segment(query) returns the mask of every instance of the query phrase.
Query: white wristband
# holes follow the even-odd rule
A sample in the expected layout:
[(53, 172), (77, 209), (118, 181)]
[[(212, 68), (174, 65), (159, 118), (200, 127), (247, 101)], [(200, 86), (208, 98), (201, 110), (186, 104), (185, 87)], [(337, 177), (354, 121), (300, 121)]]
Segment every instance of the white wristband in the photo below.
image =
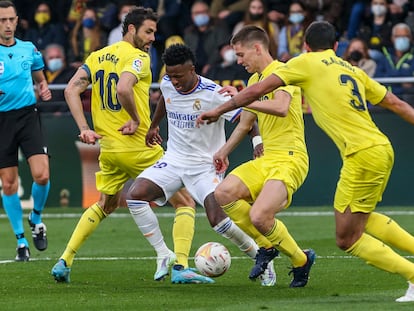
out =
[(259, 134), (258, 136), (254, 136), (252, 139), (253, 148), (255, 149), (257, 145), (262, 143), (262, 138)]

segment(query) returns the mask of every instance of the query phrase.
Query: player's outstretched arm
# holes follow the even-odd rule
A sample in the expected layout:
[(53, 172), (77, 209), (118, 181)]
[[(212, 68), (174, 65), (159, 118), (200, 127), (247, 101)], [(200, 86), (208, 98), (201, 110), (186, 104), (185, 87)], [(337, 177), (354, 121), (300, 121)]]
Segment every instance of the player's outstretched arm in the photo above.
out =
[(394, 112), (406, 121), (414, 125), (414, 108), (409, 104), (401, 99), (391, 92), (388, 91), (385, 96), (383, 100), (379, 103), (380, 106)]
[(260, 101), (255, 101), (247, 106), (248, 108), (256, 110), (265, 113), (281, 117), (286, 117), (288, 113), (292, 97), (289, 93), (283, 90), (277, 90), (275, 93), (274, 99), (270, 100)]
[(260, 97), (272, 91), (278, 87), (285, 84), (277, 75), (271, 75), (262, 81), (254, 84), (244, 89), (236, 95), (223, 104), (212, 110), (203, 113), (197, 118), (196, 125), (204, 124), (205, 121), (208, 124), (217, 121), (220, 115), (224, 113), (249, 104)]

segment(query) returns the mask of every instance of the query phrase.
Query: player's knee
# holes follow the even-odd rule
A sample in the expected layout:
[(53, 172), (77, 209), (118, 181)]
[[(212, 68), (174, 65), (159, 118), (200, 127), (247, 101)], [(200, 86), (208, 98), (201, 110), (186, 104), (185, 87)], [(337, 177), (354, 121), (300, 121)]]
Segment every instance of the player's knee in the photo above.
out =
[(336, 234), (336, 244), (338, 248), (345, 251), (351, 248), (354, 243), (355, 243), (354, 239), (350, 236), (344, 236)]
[(230, 189), (225, 185), (222, 183), (223, 184), (219, 184), (215, 190), (214, 193), (215, 198), (220, 206), (222, 206), (230, 203), (234, 201), (235, 198), (231, 195), (231, 189)]
[(212, 228), (213, 227), (215, 226), (223, 220), (228, 217), (227, 215), (220, 206), (217, 202), (212, 193), (206, 199), (204, 203), (205, 211), (209, 222)]
[(268, 216), (257, 210), (252, 208), (249, 213), (252, 224), (260, 231), (265, 226), (269, 219), (273, 219), (273, 216), (268, 217)]
[(2, 185), (2, 192), (6, 195), (11, 195), (17, 192), (18, 190), (18, 183), (3, 182)]
[(138, 186), (134, 183), (133, 183), (128, 190), (126, 194), (126, 200), (136, 200), (141, 199), (141, 196), (140, 187), (136, 187)]
[(34, 182), (38, 184), (39, 185), (46, 185), (48, 183), (49, 179), (49, 172), (47, 171), (42, 172), (37, 174), (34, 174), (33, 177)]

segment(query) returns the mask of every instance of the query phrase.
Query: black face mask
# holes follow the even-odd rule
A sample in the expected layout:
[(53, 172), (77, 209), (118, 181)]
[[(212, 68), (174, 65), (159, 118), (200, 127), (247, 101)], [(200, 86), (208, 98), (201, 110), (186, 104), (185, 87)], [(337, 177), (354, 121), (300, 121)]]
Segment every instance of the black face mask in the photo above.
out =
[(255, 14), (249, 13), (249, 16), (252, 21), (257, 21), (262, 19), (264, 15), (262, 14)]
[(353, 61), (358, 62), (363, 58), (363, 54), (359, 51), (354, 51), (350, 53), (349, 58), (349, 59)]

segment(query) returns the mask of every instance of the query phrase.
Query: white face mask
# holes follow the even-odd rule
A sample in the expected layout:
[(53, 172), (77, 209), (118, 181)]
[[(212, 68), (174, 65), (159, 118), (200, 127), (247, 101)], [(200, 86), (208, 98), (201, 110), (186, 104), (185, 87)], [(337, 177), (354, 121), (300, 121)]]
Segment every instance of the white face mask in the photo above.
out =
[(223, 57), (224, 61), (228, 63), (233, 63), (235, 62), (237, 58), (234, 51), (230, 49), (224, 52)]
[(382, 16), (386, 14), (387, 10), (386, 6), (384, 5), (374, 4), (376, 5), (372, 5), (371, 8), (372, 13), (376, 16)]

